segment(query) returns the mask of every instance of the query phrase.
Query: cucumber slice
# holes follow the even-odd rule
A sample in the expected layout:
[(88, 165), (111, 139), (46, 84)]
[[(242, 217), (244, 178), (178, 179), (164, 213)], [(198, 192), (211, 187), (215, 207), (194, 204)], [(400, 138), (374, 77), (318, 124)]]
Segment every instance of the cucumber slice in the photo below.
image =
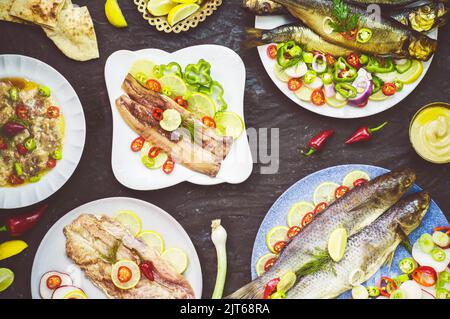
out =
[(220, 135), (225, 136), (231, 136), (235, 139), (239, 138), (244, 130), (244, 124), (240, 116), (233, 112), (229, 112), (223, 111), (225, 112), (217, 112), (214, 118), (216, 125), (217, 130)]
[(277, 63), (276, 63), (274, 67), (274, 73), (278, 80), (279, 80), (286, 83), (288, 82), (290, 78), (289, 76), (281, 66)]
[(433, 239), (431, 235), (427, 233), (425, 233), (421, 235), (419, 239), (419, 245), (421, 249), (424, 253), (430, 253), (433, 249), (435, 245)]
[(410, 69), (412, 65), (412, 61), (410, 60), (406, 60), (406, 62), (402, 64), (396, 64), (395, 66), (395, 70), (396, 68), (397, 72), (402, 74), (403, 73)]
[(311, 95), (313, 91), (313, 89), (309, 88), (304, 85), (294, 93), (300, 100), (304, 101), (311, 102)]

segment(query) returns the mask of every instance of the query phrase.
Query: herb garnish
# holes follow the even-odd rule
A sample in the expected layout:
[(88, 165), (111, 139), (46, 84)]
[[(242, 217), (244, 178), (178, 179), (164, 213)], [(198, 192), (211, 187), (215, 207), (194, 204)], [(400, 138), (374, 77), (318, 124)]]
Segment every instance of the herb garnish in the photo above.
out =
[(343, 0), (333, 0), (332, 5), (332, 14), (336, 21), (329, 22), (331, 26), (335, 32), (349, 32), (355, 29), (358, 23), (360, 16), (359, 14), (350, 14), (348, 6)]

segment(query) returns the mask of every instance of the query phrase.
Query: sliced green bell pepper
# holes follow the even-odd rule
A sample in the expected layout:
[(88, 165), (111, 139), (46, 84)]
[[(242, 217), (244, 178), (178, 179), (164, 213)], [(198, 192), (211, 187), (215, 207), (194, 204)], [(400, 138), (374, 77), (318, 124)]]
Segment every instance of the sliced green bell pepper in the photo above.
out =
[(367, 71), (371, 73), (388, 73), (394, 71), (395, 67), (395, 66), (391, 58), (385, 59), (379, 59), (372, 57), (370, 57), (366, 67)]
[(200, 59), (197, 64), (190, 64), (186, 66), (185, 71), (183, 77), (186, 83), (190, 85), (194, 85), (209, 86), (212, 80), (210, 73), (211, 66), (206, 60)]
[(357, 75), (357, 73), (356, 69), (349, 65), (346, 60), (342, 57), (339, 57), (337, 61), (334, 66), (333, 79), (336, 83), (348, 82), (352, 82), (356, 79)]
[(181, 66), (177, 63), (175, 62), (171, 62), (167, 65), (163, 64), (155, 66), (153, 70), (153, 74), (158, 78), (160, 78), (165, 75), (169, 74), (173, 74), (182, 77), (182, 70)]

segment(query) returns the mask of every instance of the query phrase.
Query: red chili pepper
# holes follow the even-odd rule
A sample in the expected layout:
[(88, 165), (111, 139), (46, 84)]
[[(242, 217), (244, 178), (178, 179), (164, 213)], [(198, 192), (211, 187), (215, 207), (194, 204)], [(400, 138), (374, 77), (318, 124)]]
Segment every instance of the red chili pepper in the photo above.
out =
[(301, 227), (305, 227), (307, 225), (312, 221), (314, 214), (311, 212), (309, 212), (303, 216), (301, 223)]
[(160, 149), (158, 147), (154, 146), (152, 147), (151, 147), (148, 153), (148, 156), (151, 158), (156, 158), (160, 153)]
[(21, 155), (25, 155), (27, 152), (27, 150), (25, 146), (21, 143), (20, 143), (16, 145), (17, 152)]
[(60, 115), (60, 111), (59, 107), (55, 106), (50, 106), (47, 110), (47, 117), (50, 119), (54, 119), (59, 117)]
[(273, 258), (268, 259), (264, 266), (264, 271), (266, 272), (273, 266), (277, 259), (277, 257), (273, 257)]
[(184, 100), (182, 96), (176, 96), (174, 99), (175, 102), (181, 106), (185, 108), (189, 107), (188, 106), (188, 102), (185, 99)]
[(413, 271), (412, 276), (413, 280), (420, 284), (421, 285), (426, 287), (430, 287), (434, 285), (436, 283), (437, 279), (437, 274), (433, 267), (427, 266), (420, 266)]
[(49, 157), (47, 162), (46, 164), (47, 168), (51, 169), (55, 167), (56, 167), (57, 162), (56, 159), (52, 158), (54, 157)]
[(175, 164), (173, 160), (169, 158), (169, 159), (165, 160), (167, 161), (163, 164), (163, 172), (167, 174), (171, 174), (173, 172)]
[(314, 209), (313, 214), (316, 215), (326, 209), (328, 205), (326, 202), (321, 202), (317, 204)]
[(146, 87), (151, 90), (156, 92), (160, 92), (161, 90), (161, 85), (157, 80), (151, 79), (146, 82)]
[(305, 156), (308, 156), (321, 150), (326, 141), (334, 134), (334, 130), (325, 130), (320, 133), (312, 138), (308, 143), (309, 149), (305, 154)]
[(342, 185), (343, 186), (339, 186), (335, 191), (335, 199), (338, 199), (345, 195), (350, 189), (349, 188), (349, 187)]
[(287, 235), (289, 239), (293, 239), (295, 237), (300, 233), (301, 229), (301, 227), (297, 226), (292, 226), (288, 231)]
[(341, 35), (347, 40), (352, 41), (356, 39), (356, 37), (358, 30), (359, 29), (355, 28), (353, 30), (345, 32), (340, 32)]
[(133, 152), (138, 152), (142, 149), (145, 142), (145, 139), (142, 137), (140, 136), (133, 140), (130, 147)]
[(325, 54), (326, 60), (328, 65), (334, 65), (334, 64), (336, 61), (335, 57), (332, 55), (328, 53)]
[(374, 132), (376, 132), (380, 130), (385, 126), (389, 123), (388, 122), (384, 122), (383, 124), (374, 128), (370, 128), (366, 126), (362, 127), (355, 131), (352, 135), (345, 143), (346, 144), (351, 144), (363, 141), (367, 141), (371, 139)]
[(47, 209), (49, 205), (43, 205), (35, 210), (30, 212), (8, 218), (5, 222), (5, 225), (0, 227), (0, 232), (8, 232), (12, 237), (16, 237), (20, 236), (35, 226)]
[(397, 289), (397, 287), (394, 280), (388, 277), (384, 276), (383, 275), (380, 279), (380, 280), (377, 285), (380, 290), (380, 294), (383, 296), (388, 297), (390, 297), (391, 292)]
[(15, 174), (13, 174), (8, 177), (8, 182), (9, 184), (14, 186), (23, 184), (25, 182), (24, 179), (21, 178)]
[(358, 187), (366, 183), (367, 181), (367, 180), (363, 178), (359, 178), (361, 179), (358, 179), (353, 182), (353, 186), (356, 187)]
[(272, 44), (268, 46), (266, 50), (267, 54), (270, 59), (275, 59), (277, 56), (277, 45), (273, 44)]
[(28, 119), (28, 108), (23, 104), (18, 104), (16, 107), (16, 113), (17, 117), (18, 117), (23, 120)]
[(266, 284), (264, 291), (264, 299), (270, 299), (270, 296), (274, 293), (276, 292), (278, 283), (280, 282), (280, 278), (276, 278), (271, 280)]
[(154, 276), (153, 271), (154, 267), (151, 261), (143, 261), (139, 266), (139, 267), (141, 271), (149, 281), (154, 281)]
[(159, 108), (155, 108), (152, 113), (153, 118), (158, 121), (161, 121), (163, 118), (163, 110)]
[(1, 137), (0, 138), (0, 150), (6, 150), (8, 147), (8, 145), (5, 139)]
[(358, 55), (355, 53), (350, 53), (347, 57), (346, 59), (348, 63), (348, 64), (357, 69), (361, 68), (361, 64)]
[(279, 241), (274, 244), (273, 249), (276, 253), (279, 253), (286, 247), (287, 243), (286, 241)]

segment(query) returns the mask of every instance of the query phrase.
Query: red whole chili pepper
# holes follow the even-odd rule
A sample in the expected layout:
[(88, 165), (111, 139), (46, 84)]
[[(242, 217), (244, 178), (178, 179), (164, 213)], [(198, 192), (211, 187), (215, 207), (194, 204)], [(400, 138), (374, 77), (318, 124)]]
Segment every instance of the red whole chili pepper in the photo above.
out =
[(144, 262), (140, 263), (139, 267), (141, 271), (149, 281), (154, 281), (154, 275), (153, 273), (154, 267), (151, 261), (142, 261)]
[(362, 127), (355, 131), (352, 135), (345, 143), (346, 144), (353, 144), (358, 142), (367, 141), (371, 139), (374, 132), (376, 132), (380, 130), (385, 126), (389, 123), (388, 122), (384, 122), (384, 123), (374, 128), (370, 128), (366, 126)]
[(271, 295), (276, 292), (278, 283), (280, 282), (280, 278), (276, 278), (271, 280), (266, 284), (264, 291), (264, 299), (270, 299)]
[(12, 237), (16, 237), (20, 236), (35, 226), (47, 209), (49, 205), (44, 205), (30, 212), (8, 218), (3, 226), (0, 226), (0, 232), (8, 232)]
[(161, 121), (163, 118), (163, 110), (159, 108), (155, 108), (152, 113), (153, 118), (158, 121)]
[(317, 135), (312, 138), (308, 143), (309, 150), (305, 153), (305, 156), (309, 156), (321, 150), (326, 141), (334, 134), (334, 130), (326, 130), (321, 132)]

